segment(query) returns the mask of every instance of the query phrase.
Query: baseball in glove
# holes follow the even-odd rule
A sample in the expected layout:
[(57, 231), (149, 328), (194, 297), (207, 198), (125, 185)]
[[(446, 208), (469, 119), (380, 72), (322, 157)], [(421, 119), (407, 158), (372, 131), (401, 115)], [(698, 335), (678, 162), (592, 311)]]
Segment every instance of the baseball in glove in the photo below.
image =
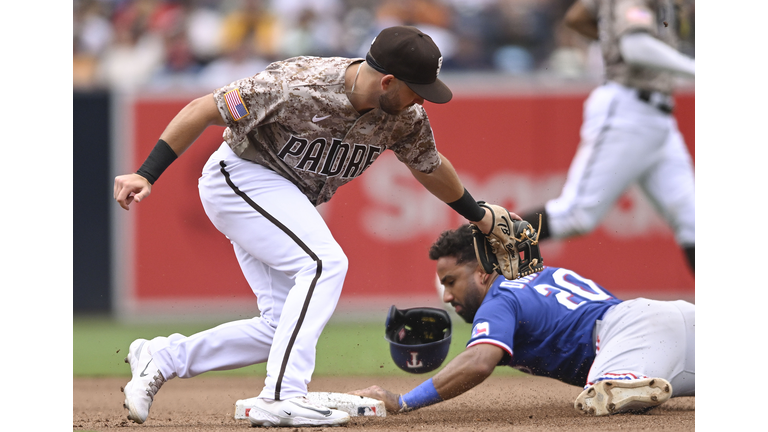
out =
[(480, 201), (479, 205), (489, 210), (493, 218), (493, 229), (488, 233), (483, 233), (475, 224), (471, 224), (475, 252), (478, 260), (486, 273), (491, 274), (496, 272), (511, 280), (543, 270), (543, 262), (538, 245), (538, 234), (529, 222), (522, 220), (514, 220), (505, 208)]

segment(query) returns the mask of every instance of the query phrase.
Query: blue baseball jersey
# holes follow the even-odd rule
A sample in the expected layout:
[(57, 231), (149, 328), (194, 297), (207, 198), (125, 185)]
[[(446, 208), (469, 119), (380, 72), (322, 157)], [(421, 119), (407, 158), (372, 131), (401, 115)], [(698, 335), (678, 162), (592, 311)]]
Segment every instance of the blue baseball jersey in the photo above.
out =
[(551, 377), (572, 385), (583, 386), (595, 357), (593, 342), (593, 331), (596, 320), (600, 319), (609, 308), (622, 302), (598, 284), (567, 269), (546, 266), (541, 272), (511, 281), (500, 276), (494, 281), (475, 316), (471, 337), (466, 348), (483, 343), (488, 343), (502, 348), (506, 353), (499, 364), (513, 367), (534, 375)]

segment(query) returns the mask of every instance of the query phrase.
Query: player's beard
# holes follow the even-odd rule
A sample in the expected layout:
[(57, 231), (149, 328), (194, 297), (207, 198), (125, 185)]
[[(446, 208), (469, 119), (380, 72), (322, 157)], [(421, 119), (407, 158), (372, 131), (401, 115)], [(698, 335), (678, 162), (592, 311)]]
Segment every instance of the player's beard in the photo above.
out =
[(380, 109), (388, 114), (394, 115), (398, 115), (408, 107), (403, 105), (400, 99), (398, 90), (399, 86), (396, 90), (394, 88), (389, 91), (382, 94), (379, 98), (379, 105)]
[(473, 279), (470, 279), (465, 291), (465, 296), (461, 304), (461, 312), (456, 312), (468, 323), (472, 323), (479, 308), (483, 301), (484, 297), (480, 288)]

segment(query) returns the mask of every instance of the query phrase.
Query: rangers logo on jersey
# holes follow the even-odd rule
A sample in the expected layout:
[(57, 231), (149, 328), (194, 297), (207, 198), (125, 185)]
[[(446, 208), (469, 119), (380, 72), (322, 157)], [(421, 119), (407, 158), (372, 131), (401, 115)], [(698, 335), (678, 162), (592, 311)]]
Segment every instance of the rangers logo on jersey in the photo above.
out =
[(489, 328), (489, 323), (487, 322), (481, 322), (474, 326), (472, 333), (471, 338), (475, 338), (481, 336), (488, 336), (490, 331)]

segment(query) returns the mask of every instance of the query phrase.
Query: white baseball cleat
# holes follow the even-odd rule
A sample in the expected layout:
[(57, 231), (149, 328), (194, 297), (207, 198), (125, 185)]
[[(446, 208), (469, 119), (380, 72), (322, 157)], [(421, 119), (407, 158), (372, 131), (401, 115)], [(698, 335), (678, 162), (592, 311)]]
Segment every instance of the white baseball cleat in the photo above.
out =
[(332, 427), (346, 425), (350, 419), (350, 415), (346, 412), (327, 408), (310, 402), (306, 397), (297, 397), (285, 400), (275, 400), (259, 398), (249, 410), (248, 417), (252, 427), (285, 427), (294, 426), (299, 427), (328, 426)]
[(157, 368), (149, 351), (149, 341), (145, 339), (138, 339), (131, 343), (125, 362), (130, 364), (132, 378), (123, 389), (125, 395), (124, 408), (129, 410), (128, 419), (140, 424), (146, 421), (155, 395), (162, 385), (166, 381), (161, 372)]
[(672, 386), (667, 380), (660, 378), (647, 378), (636, 380), (625, 381), (619, 380), (607, 380), (601, 381), (586, 389), (577, 397), (574, 403), (574, 408), (578, 411), (588, 415), (601, 416), (620, 413), (644, 411), (664, 403), (672, 396)]

